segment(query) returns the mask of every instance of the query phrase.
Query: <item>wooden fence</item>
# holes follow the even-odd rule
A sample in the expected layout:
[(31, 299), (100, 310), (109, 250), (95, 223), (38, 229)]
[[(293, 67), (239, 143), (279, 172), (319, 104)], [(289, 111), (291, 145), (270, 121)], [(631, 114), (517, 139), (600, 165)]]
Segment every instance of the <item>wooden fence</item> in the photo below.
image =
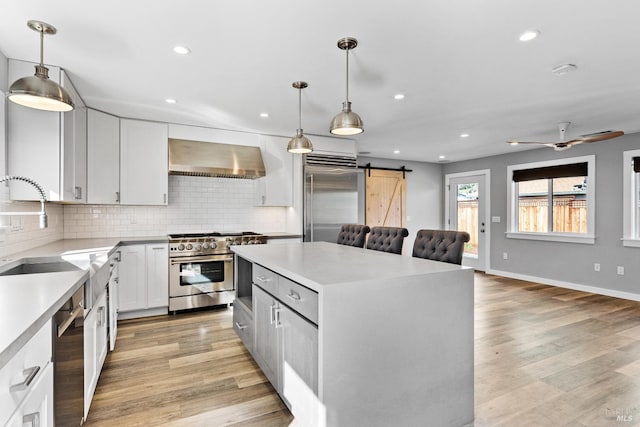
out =
[[(587, 233), (587, 205), (586, 200), (577, 200), (572, 197), (554, 197), (553, 206), (553, 215), (554, 221), (553, 232), (580, 233)], [(548, 232), (548, 202), (546, 198), (533, 197), (519, 200), (519, 231), (528, 232)], [(457, 229), (461, 231), (467, 231), (471, 238), (465, 247), (465, 252), (477, 255), (478, 235), (478, 202), (474, 200), (468, 201), (458, 201), (458, 220)]]

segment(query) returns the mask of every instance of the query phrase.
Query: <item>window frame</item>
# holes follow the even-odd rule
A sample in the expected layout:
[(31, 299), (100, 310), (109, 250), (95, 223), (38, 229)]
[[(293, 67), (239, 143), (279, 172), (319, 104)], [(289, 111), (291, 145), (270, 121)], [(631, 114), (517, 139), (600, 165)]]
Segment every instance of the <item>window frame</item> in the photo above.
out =
[(640, 157), (640, 149), (638, 150), (623, 151), (623, 233), (622, 242), (624, 247), (640, 247), (640, 214), (638, 211), (640, 208), (640, 203), (636, 196), (638, 191), (639, 177), (640, 173), (633, 172), (633, 157)]
[[(552, 241), (586, 244), (595, 244), (595, 203), (596, 193), (595, 188), (596, 168), (595, 155), (583, 156), (513, 165), (507, 166), (507, 230), (505, 234), (507, 238)], [(587, 175), (586, 180), (587, 188), (586, 192), (587, 208), (587, 233), (566, 233), (549, 231), (545, 233), (535, 232), (524, 232), (518, 231), (518, 194), (516, 190), (517, 183), (513, 181), (513, 171), (518, 170), (564, 165), (574, 163), (587, 163)], [(552, 216), (552, 208), (548, 213)]]

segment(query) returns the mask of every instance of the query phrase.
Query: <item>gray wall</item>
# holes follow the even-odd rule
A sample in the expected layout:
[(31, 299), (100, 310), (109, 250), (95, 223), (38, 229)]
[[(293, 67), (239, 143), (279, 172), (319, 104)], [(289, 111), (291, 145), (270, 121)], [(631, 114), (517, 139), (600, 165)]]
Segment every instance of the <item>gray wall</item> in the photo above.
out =
[[(501, 223), (490, 223), (491, 242), (490, 257), (491, 270), (546, 279), (548, 283), (558, 282), (602, 288), (615, 292), (626, 292), (640, 295), (640, 248), (622, 247), (623, 228), (622, 224), (623, 206), (622, 191), (623, 179), (622, 168), (623, 150), (640, 149), (640, 134), (636, 133), (603, 142), (579, 145), (562, 152), (556, 152), (549, 148), (543, 148), (461, 162), (446, 164), (443, 169), (443, 178), (447, 174), (483, 169), (491, 169), (491, 216), (501, 216)], [(596, 155), (596, 184), (595, 245), (512, 239), (505, 238), (507, 213), (507, 166), (524, 163), (587, 155)], [(616, 275), (616, 266), (624, 266), (625, 276)], [(601, 263), (601, 272), (594, 272), (594, 263)], [(508, 252), (508, 260), (503, 260), (503, 252)]]
[(411, 255), (413, 244), (417, 230), (425, 228), (436, 229), (442, 228), (443, 207), (442, 180), (442, 164), (375, 158), (358, 156), (358, 165), (365, 165), (370, 162), (373, 167), (399, 168), (403, 165), (414, 172), (407, 173), (406, 192), (406, 214), (407, 218), (406, 227), (410, 234), (405, 240), (403, 247), (403, 254)]

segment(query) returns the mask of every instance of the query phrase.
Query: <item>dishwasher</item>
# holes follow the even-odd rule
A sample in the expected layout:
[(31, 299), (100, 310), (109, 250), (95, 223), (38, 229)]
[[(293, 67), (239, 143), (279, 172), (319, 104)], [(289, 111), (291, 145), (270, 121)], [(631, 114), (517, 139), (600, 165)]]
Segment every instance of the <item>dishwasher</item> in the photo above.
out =
[(64, 304), (53, 317), (53, 356), (54, 378), (54, 417), (56, 426), (68, 426), (72, 427), (82, 425), (84, 421), (84, 297), (85, 284), (83, 284)]

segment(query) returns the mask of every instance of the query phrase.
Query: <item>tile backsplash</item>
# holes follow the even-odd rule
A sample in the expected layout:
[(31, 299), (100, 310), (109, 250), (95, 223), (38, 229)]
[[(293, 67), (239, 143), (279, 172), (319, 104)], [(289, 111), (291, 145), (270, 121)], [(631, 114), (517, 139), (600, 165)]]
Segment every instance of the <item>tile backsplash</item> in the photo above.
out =
[[(45, 206), (48, 219), (48, 227), (44, 229), (39, 229), (39, 219), (37, 215), (21, 216), (0, 216), (0, 257), (4, 257), (10, 254), (26, 250), (62, 239), (64, 234), (63, 206), (49, 203)], [(3, 186), (0, 190), (0, 212), (40, 212), (40, 202), (26, 202), (10, 201), (7, 187)]]
[(285, 231), (287, 227), (287, 207), (255, 207), (255, 188), (253, 180), (222, 178), (175, 176), (169, 176), (169, 206), (69, 205), (64, 205), (64, 238), (81, 238), (165, 235), (169, 233), (180, 233), (214, 231)]

